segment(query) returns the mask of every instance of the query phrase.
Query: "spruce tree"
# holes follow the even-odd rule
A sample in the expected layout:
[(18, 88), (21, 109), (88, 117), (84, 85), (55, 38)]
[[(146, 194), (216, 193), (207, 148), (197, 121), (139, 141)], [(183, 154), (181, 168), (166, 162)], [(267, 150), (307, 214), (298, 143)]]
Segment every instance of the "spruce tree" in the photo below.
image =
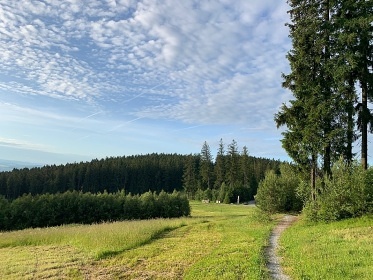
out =
[(310, 173), (313, 197), (316, 195), (315, 184), (315, 179), (318, 168), (318, 162), (322, 163), (322, 170), (326, 173), (330, 173), (331, 164), (334, 159), (338, 158), (343, 151), (340, 144), (345, 140), (345, 132), (340, 120), (344, 113), (341, 103), (343, 99), (336, 89), (335, 80), (333, 76), (334, 67), (331, 58), (331, 49), (333, 42), (331, 38), (333, 27), (330, 20), (331, 9), (330, 0), (307, 0), (303, 1), (295, 0), (288, 1), (291, 8), (289, 12), (292, 23), (288, 24), (293, 47), (287, 55), (291, 70), (289, 74), (283, 76), (283, 86), (292, 92), (294, 99), (289, 101), (289, 105), (283, 104), (279, 112), (274, 116), (277, 126), (286, 126), (287, 130), (283, 134), (282, 145), (295, 162), (303, 169)]
[(228, 183), (231, 188), (234, 188), (239, 181), (239, 172), (240, 168), (239, 167), (239, 155), (237, 142), (233, 139), (231, 144), (228, 145), (227, 158), (227, 171), (226, 178)]
[(202, 181), (202, 185), (203, 189), (210, 189), (212, 184), (212, 157), (211, 153), (210, 148), (206, 141), (203, 144), (200, 155), (201, 159), (200, 166), (200, 173)]
[(222, 139), (220, 139), (219, 146), (216, 157), (214, 169), (215, 180), (214, 187), (219, 190), (223, 182), (225, 182), (225, 151), (224, 144)]
[(372, 131), (373, 117), (368, 107), (368, 101), (373, 99), (373, 75), (372, 71), (373, 67), (373, 1), (357, 0), (336, 1), (339, 5), (335, 5), (336, 25), (338, 28), (338, 45), (344, 50), (339, 52), (344, 59), (345, 64), (344, 67), (347, 84), (352, 89), (354, 83), (358, 82), (361, 90), (361, 97), (357, 107), (358, 111), (358, 126), (361, 132), (361, 161), (364, 168), (367, 169), (368, 149), (368, 125)]
[(198, 185), (197, 180), (198, 182), (197, 176), (196, 157), (191, 154), (191, 155), (188, 156), (184, 169), (183, 176), (183, 187), (189, 199), (193, 199), (194, 197), (195, 192), (197, 191)]

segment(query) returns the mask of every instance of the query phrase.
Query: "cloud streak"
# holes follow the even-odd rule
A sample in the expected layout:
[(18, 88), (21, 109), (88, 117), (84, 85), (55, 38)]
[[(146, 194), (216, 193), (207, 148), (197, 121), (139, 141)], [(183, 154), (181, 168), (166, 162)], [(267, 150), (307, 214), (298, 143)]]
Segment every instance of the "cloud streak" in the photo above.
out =
[(49, 147), (42, 145), (29, 142), (17, 139), (12, 139), (0, 137), (0, 146), (13, 148), (22, 149), (32, 150), (43, 151), (48, 151)]

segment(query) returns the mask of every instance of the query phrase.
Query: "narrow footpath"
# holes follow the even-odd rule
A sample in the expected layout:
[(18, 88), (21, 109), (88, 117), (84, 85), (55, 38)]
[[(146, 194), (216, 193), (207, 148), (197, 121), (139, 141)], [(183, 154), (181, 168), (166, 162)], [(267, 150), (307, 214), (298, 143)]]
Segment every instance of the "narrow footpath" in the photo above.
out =
[(280, 264), (280, 260), (277, 254), (278, 240), (282, 232), (294, 222), (298, 219), (296, 216), (289, 215), (285, 215), (276, 227), (275, 227), (270, 236), (269, 243), (266, 253), (267, 261), (267, 267), (273, 280), (291, 280), (288, 276), (283, 273)]

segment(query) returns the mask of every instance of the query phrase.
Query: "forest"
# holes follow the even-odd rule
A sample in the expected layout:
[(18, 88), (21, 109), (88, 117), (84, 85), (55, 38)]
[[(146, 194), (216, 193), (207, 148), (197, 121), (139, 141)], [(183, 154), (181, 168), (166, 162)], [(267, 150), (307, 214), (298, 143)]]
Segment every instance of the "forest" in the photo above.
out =
[[(213, 158), (208, 144), (204, 142), (200, 154), (181, 155), (177, 154), (153, 154), (105, 158), (100, 160), (95, 159), (90, 162), (71, 163), (64, 165), (50, 165), (42, 167), (16, 169), (12, 171), (0, 173), (0, 194), (10, 201), (26, 194), (33, 195), (63, 193), (67, 191), (76, 191), (84, 193), (115, 193), (119, 191), (134, 194), (142, 194), (149, 191), (158, 193), (162, 191), (169, 193), (175, 191), (185, 191), (190, 199), (197, 198), (205, 199), (234, 200), (233, 194), (241, 195), (243, 201), (252, 199), (255, 194), (260, 180), (264, 178), (266, 171), (272, 169), (278, 170), (280, 161), (250, 156), (245, 146), (242, 152), (238, 150), (237, 144), (234, 140), (230, 143), (225, 151), (225, 145), (221, 140), (215, 161)], [(206, 196), (202, 192), (206, 192)]]

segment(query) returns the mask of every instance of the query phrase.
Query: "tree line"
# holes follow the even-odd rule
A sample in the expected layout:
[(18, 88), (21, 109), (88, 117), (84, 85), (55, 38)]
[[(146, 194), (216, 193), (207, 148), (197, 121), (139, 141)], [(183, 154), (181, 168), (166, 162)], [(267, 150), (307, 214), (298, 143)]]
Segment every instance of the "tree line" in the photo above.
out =
[(95, 159), (90, 162), (71, 163), (64, 165), (49, 165), (42, 167), (15, 169), (13, 171), (0, 173), (0, 194), (6, 198), (12, 200), (24, 194), (30, 194), (32, 195), (48, 193), (53, 194), (59, 192), (73, 191), (97, 193), (106, 191), (112, 193), (123, 190), (127, 193), (137, 194), (141, 194), (150, 190), (159, 192), (163, 190), (169, 193), (175, 189), (182, 190), (181, 178), (183, 173), (183, 169), (186, 156), (175, 154), (157, 154), (153, 154), (117, 157), (112, 157), (99, 160)]
[(189, 199), (218, 201), (226, 203), (238, 202), (238, 198), (242, 202), (246, 202), (253, 199), (258, 187), (259, 182), (263, 179), (267, 170), (279, 170), (280, 160), (259, 158), (250, 156), (246, 146), (243, 147), (242, 151), (239, 151), (237, 142), (234, 140), (226, 146), (221, 138), (214, 162), (210, 148), (206, 140), (202, 147), (199, 155), (189, 155), (184, 168), (183, 178), (183, 187)]
[[(249, 192), (249, 198), (255, 194), (259, 182), (264, 176), (266, 170), (276, 168), (279, 161), (249, 156), (246, 147), (245, 152), (239, 153), (236, 146), (230, 153), (234, 156), (234, 161), (228, 161), (230, 155), (224, 153), (224, 145), (221, 140), (221, 147), (214, 163), (210, 150), (208, 156), (200, 154), (183, 155), (177, 154), (152, 154), (116, 157), (111, 157), (99, 160), (95, 159), (90, 162), (71, 163), (64, 165), (49, 165), (42, 167), (16, 169), (12, 171), (0, 172), (0, 195), (9, 200), (13, 200), (25, 194), (33, 195), (63, 193), (67, 191), (72, 191), (96, 193), (125, 191), (126, 193), (141, 194), (150, 191), (158, 193), (164, 191), (170, 194), (173, 190), (182, 191), (187, 191), (189, 198), (194, 198), (198, 189), (204, 190), (208, 189), (215, 190), (220, 189), (223, 183), (234, 186), (244, 185)], [(238, 174), (228, 172), (227, 168), (237, 168)], [(186, 180), (190, 174), (193, 180)], [(235, 164), (229, 167), (228, 163)]]
[(106, 192), (96, 194), (73, 191), (68, 191), (64, 193), (35, 195), (27, 194), (9, 202), (5, 197), (0, 197), (0, 230), (17, 230), (27, 228), (54, 226), (76, 223), (83, 224), (89, 224), (108, 221), (114, 221), (140, 219), (161, 218), (172, 218), (190, 215), (190, 207), (186, 196), (174, 191), (171, 195), (163, 191), (158, 194), (150, 192), (146, 192), (141, 195), (135, 195), (127, 194), (123, 191), (111, 194)]

